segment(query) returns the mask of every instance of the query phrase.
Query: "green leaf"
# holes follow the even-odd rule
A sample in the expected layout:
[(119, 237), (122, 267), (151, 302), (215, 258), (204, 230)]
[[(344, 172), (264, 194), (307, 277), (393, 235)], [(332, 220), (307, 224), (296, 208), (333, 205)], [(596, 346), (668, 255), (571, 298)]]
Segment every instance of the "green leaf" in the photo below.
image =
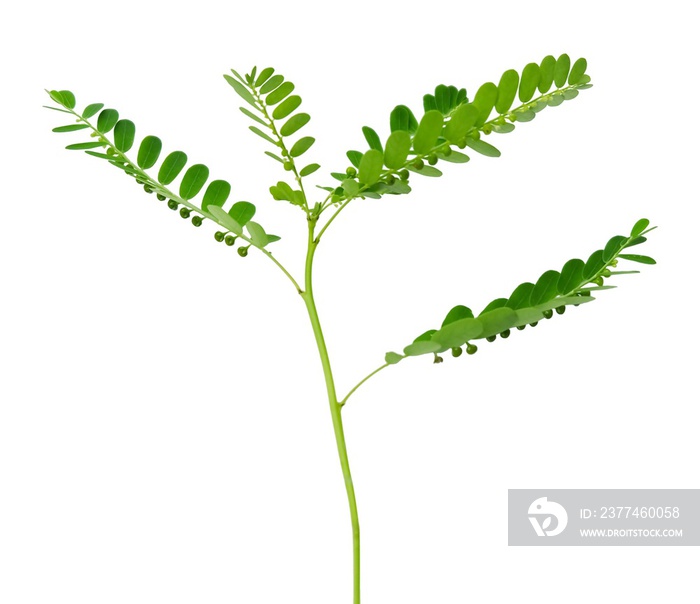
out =
[(114, 128), (114, 142), (115, 146), (119, 151), (126, 152), (130, 150), (133, 145), (135, 137), (135, 124), (130, 120), (123, 119), (118, 121)]
[(186, 171), (181, 182), (179, 190), (180, 197), (186, 200), (192, 199), (197, 195), (204, 185), (209, 176), (209, 170), (207, 166), (202, 164), (195, 164)]
[(404, 356), (394, 352), (387, 352), (385, 356), (385, 362), (390, 365), (393, 365), (398, 363), (405, 358)]
[(404, 105), (397, 105), (392, 111), (390, 115), (390, 128), (391, 132), (398, 130), (408, 131), (411, 134), (415, 133), (418, 127), (418, 123), (410, 108)]
[(320, 168), (320, 165), (316, 163), (313, 163), (308, 165), (301, 169), (300, 173), (299, 171), (300, 176), (304, 177), (309, 175), (313, 173)]
[(259, 87), (267, 81), (274, 73), (274, 68), (269, 67), (262, 70), (255, 81), (255, 87)]
[(180, 173), (186, 164), (187, 160), (187, 155), (181, 151), (174, 151), (167, 156), (160, 168), (158, 175), (158, 181), (164, 185), (170, 184)]
[(215, 206), (222, 207), (230, 195), (231, 189), (231, 184), (224, 180), (212, 180), (206, 190), (201, 204), (202, 210), (207, 211), (210, 206)]
[(587, 60), (584, 58), (578, 58), (574, 63), (572, 67), (569, 75), (568, 80), (569, 85), (573, 85), (578, 84), (585, 73), (587, 66)]
[(253, 95), (247, 87), (243, 84), (237, 80), (233, 78), (227, 74), (224, 74), (224, 77), (229, 84), (241, 98), (257, 109), (258, 109), (257, 103)]
[(480, 139), (474, 139), (470, 137), (466, 137), (466, 142), (467, 146), (484, 155), (488, 157), (499, 157), (501, 154), (499, 150), (490, 144)]
[(513, 309), (506, 307), (502, 307), (480, 314), (477, 320), (482, 324), (482, 331), (478, 337), (483, 338), (498, 334), (515, 325), (517, 319), (517, 315)]
[(104, 107), (104, 103), (94, 103), (89, 105), (83, 110), (82, 115), (83, 119), (88, 119), (96, 114)]
[(246, 201), (241, 201), (234, 203), (228, 213), (230, 217), (234, 219), (241, 227), (245, 226), (253, 217), (256, 212), (256, 208), (253, 204)]
[(563, 87), (566, 83), (569, 72), (570, 66), (570, 59), (567, 54), (563, 54), (557, 59), (554, 72), (554, 82), (557, 88)]
[(360, 186), (356, 180), (349, 178), (342, 181), (341, 186), (346, 196), (349, 198), (356, 196), (359, 192)]
[(631, 231), (630, 236), (633, 239), (638, 237), (646, 230), (650, 223), (649, 219), (643, 218), (636, 222)]
[(577, 97), (579, 93), (580, 92), (576, 89), (568, 89), (563, 91), (561, 96), (566, 100), (570, 100)]
[(498, 89), (496, 85), (490, 82), (486, 82), (478, 90), (473, 100), (473, 105), (475, 105), (479, 114), (476, 124), (476, 126), (480, 126), (487, 121), (489, 116), (495, 105), (498, 94)]
[(292, 147), (289, 154), (293, 157), (297, 157), (302, 155), (304, 153), (314, 144), (315, 140), (313, 137), (303, 137), (296, 142)]
[(498, 92), (495, 107), (496, 111), (500, 114), (504, 114), (508, 112), (512, 105), (518, 90), (519, 76), (517, 70), (509, 69), (503, 73), (498, 86)]
[(266, 104), (269, 106), (275, 105), (287, 97), (293, 91), (295, 87), (293, 83), (289, 82), (285, 82), (277, 88), (266, 97)]
[(620, 254), (619, 257), (628, 260), (644, 264), (652, 265), (657, 263), (653, 258), (644, 255), (628, 254)]
[(542, 274), (536, 283), (531, 293), (530, 302), (530, 306), (537, 306), (546, 302), (555, 297), (558, 293), (557, 285), (561, 274), (558, 271), (550, 270)]
[(603, 258), (603, 250), (597, 250), (593, 252), (587, 261), (584, 268), (584, 279), (588, 280), (594, 277), (605, 265)]
[(505, 133), (509, 133), (515, 130), (515, 125), (509, 122), (502, 124), (493, 124), (493, 131), (501, 134)]
[(216, 221), (225, 228), (237, 235), (243, 235), (243, 230), (240, 224), (221, 208), (217, 206), (209, 206), (208, 212), (215, 217)]
[(268, 79), (261, 87), (258, 92), (263, 95), (267, 94), (271, 92), (278, 87), (284, 82), (284, 76), (277, 74)]
[(479, 116), (479, 111), (475, 105), (471, 104), (463, 104), (458, 107), (447, 124), (444, 131), (444, 136), (449, 142), (454, 143), (460, 141), (475, 124)]
[(76, 100), (74, 95), (71, 91), (65, 90), (59, 91), (53, 90), (49, 92), (49, 94), (53, 100), (60, 104), (69, 109), (73, 109), (76, 104)]
[(272, 117), (277, 120), (284, 119), (300, 106), (302, 100), (300, 96), (296, 95), (292, 95), (287, 98), (279, 105), (275, 108), (272, 114)]
[(556, 93), (547, 101), (547, 105), (552, 107), (561, 105), (564, 101), (565, 100), (563, 95), (558, 93)]
[(461, 319), (470, 318), (474, 318), (472, 311), (467, 306), (459, 305), (454, 307), (449, 311), (444, 320), (441, 327), (444, 327), (449, 324)]
[(69, 115), (73, 115), (73, 113), (72, 112), (65, 109), (49, 106), (43, 106), (41, 107), (45, 108), (59, 112), (65, 113)]
[(399, 130), (394, 130), (386, 141), (386, 150), (384, 156), (384, 163), (390, 169), (398, 169), (402, 168), (406, 161), (411, 147), (411, 139), (410, 135), (407, 131)]
[(432, 110), (437, 110), (437, 103), (434, 95), (426, 94), (423, 98), (423, 103), (424, 113)]
[(467, 155), (457, 151), (452, 151), (448, 156), (443, 153), (439, 153), (437, 154), (440, 159), (447, 162), (460, 164), (462, 163), (466, 163), (471, 159)]
[(113, 109), (105, 109), (99, 114), (96, 129), (102, 133), (107, 133), (112, 130), (118, 121), (119, 117), (117, 110)]
[(118, 158), (113, 155), (108, 155), (104, 153), (97, 152), (89, 150), (85, 150), (85, 153), (98, 158), (105, 159), (111, 162), (114, 162), (115, 160), (120, 161), (120, 158)]
[(507, 298), (498, 298), (489, 303), (482, 311), (481, 315), (494, 309), (504, 307), (507, 303)]
[(553, 82), (556, 63), (556, 59), (551, 55), (549, 55), (544, 58), (540, 64), (540, 78), (538, 84), (538, 89), (540, 93), (544, 94), (548, 92), (551, 87)]
[(441, 350), (445, 350), (449, 348), (460, 346), (468, 341), (479, 337), (483, 331), (483, 324), (480, 319), (476, 319), (471, 317), (465, 317), (445, 325), (439, 330), (432, 335), (432, 341), (441, 344)]
[(534, 283), (526, 282), (517, 286), (513, 292), (505, 305), (513, 310), (517, 310), (529, 306), (532, 292), (535, 286)]
[(521, 122), (527, 122), (531, 121), (536, 117), (536, 113), (531, 110), (521, 110), (514, 113), (516, 121)]
[(239, 107), (240, 111), (244, 113), (246, 116), (264, 126), (268, 128), (269, 128), (269, 125), (262, 119), (244, 107)]
[(617, 235), (611, 238), (606, 245), (603, 251), (603, 260), (606, 264), (610, 262), (621, 248), (623, 244), (627, 241), (626, 237)]
[(406, 168), (413, 172), (422, 176), (431, 177), (439, 177), (443, 175), (442, 171), (434, 167), (429, 165), (425, 165), (420, 169), (415, 168), (411, 164)]
[(426, 354), (440, 350), (441, 347), (439, 343), (431, 341), (418, 341), (409, 345), (404, 348), (404, 352), (405, 356), (418, 356)]
[(558, 293), (562, 295), (568, 294), (578, 288), (584, 280), (584, 271), (585, 263), (580, 259), (571, 259), (565, 263), (562, 269), (557, 286)]
[(268, 151), (263, 152), (270, 157), (283, 164), (285, 163), (283, 159), (274, 153)]
[(358, 178), (360, 182), (366, 185), (370, 185), (376, 182), (379, 178), (383, 165), (383, 156), (382, 152), (375, 149), (371, 149), (364, 153), (359, 165)]
[(435, 145), (443, 127), (443, 116), (441, 112), (437, 110), (429, 110), (422, 118), (413, 140), (413, 147), (416, 152), (420, 154), (425, 154), (432, 150)]
[(79, 143), (73, 144), (66, 146), (66, 149), (71, 150), (82, 150), (91, 149), (99, 147), (103, 147), (104, 143), (94, 141), (90, 142)]
[(370, 148), (378, 150), (383, 153), (383, 149), (381, 141), (377, 133), (371, 128), (367, 126), (363, 126), (362, 129), (363, 134)]
[(540, 79), (540, 69), (538, 64), (534, 63), (528, 63), (523, 70), (522, 76), (518, 93), (521, 102), (526, 103), (532, 99)]
[(281, 128), (279, 132), (283, 137), (289, 136), (293, 134), (305, 125), (310, 121), (310, 116), (305, 113), (298, 113), (291, 117)]
[(255, 126), (249, 126), (249, 129), (254, 133), (273, 145), (276, 145), (276, 141), (273, 139), (268, 135)]
[(58, 133), (67, 132), (71, 132), (80, 130), (88, 128), (89, 126), (85, 124), (70, 124), (72, 125), (60, 126), (52, 129), (52, 132)]
[(269, 239), (267, 235), (262, 226), (255, 222), (249, 221), (246, 226), (250, 235), (252, 243), (257, 247), (263, 248), (269, 243)]
[(145, 170), (150, 168), (155, 165), (160, 155), (162, 148), (162, 140), (155, 136), (149, 135), (143, 139), (140, 145), (137, 157), (137, 162), (138, 166)]
[(359, 168), (360, 162), (362, 157), (362, 153), (354, 150), (349, 150), (346, 154), (348, 158), (351, 163), (355, 168)]

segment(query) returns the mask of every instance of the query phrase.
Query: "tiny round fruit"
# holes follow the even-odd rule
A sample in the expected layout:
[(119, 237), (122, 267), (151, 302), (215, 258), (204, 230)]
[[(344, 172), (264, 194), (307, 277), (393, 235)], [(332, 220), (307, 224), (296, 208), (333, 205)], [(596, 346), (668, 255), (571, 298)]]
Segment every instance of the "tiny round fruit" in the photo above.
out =
[(462, 352), (463, 352), (461, 347), (453, 347), (451, 351), (453, 357), (456, 357), (454, 358), (461, 356)]
[(395, 176), (390, 174), (386, 177), (385, 181), (388, 185), (392, 185), (395, 184), (396, 180)]
[(531, 328), (532, 327), (536, 327), (538, 324), (538, 322), (532, 322), (534, 323), (530, 323)]
[(516, 327), (518, 328), (517, 329), (521, 331), (525, 329), (526, 327), (526, 325), (520, 325)]
[(225, 240), (226, 245), (231, 246), (233, 246), (235, 242), (236, 238), (235, 236), (228, 234), (230, 235), (226, 235), (224, 240)]
[(442, 154), (446, 157), (450, 156), (452, 154), (452, 150), (450, 146), (449, 145), (445, 145), (442, 150)]
[(557, 314), (561, 315), (565, 313), (566, 309), (566, 307), (564, 306), (560, 306), (556, 308), (556, 310)]
[(293, 164), (290, 162), (284, 162), (283, 166), (286, 171), (291, 171), (293, 168)]
[(496, 339), (496, 335), (491, 335), (493, 336), (489, 336), (485, 339), (489, 342), (494, 342)]
[(203, 221), (202, 217), (198, 215), (194, 215), (196, 216), (193, 216), (191, 221), (194, 226), (197, 227), (201, 226)]
[(410, 175), (408, 170), (404, 169), (399, 172), (399, 177), (403, 180), (405, 181), (408, 180), (409, 176)]
[(507, 329), (506, 330), (500, 333), (501, 338), (505, 339), (509, 337), (510, 335), (510, 331), (511, 330)]
[(248, 246), (244, 247), (241, 247), (237, 249), (238, 254), (242, 257), (246, 257), (248, 254)]
[(156, 196), (159, 201), (162, 201), (166, 199), (167, 198), (163, 195), (159, 193), (158, 192), (157, 196)]
[(418, 158), (416, 159), (415, 159), (413, 163), (413, 167), (417, 170), (422, 170), (425, 164), (423, 160), (424, 159)]
[(553, 311), (550, 309), (545, 311), (544, 310), (543, 314), (546, 319), (551, 319), (553, 315)]
[(347, 176), (351, 177), (351, 178), (356, 176), (357, 174), (357, 170), (352, 166), (351, 166), (347, 168), (346, 171)]
[(178, 206), (178, 203), (174, 200), (170, 199), (168, 202), (168, 207), (172, 210), (177, 210)]
[(214, 237), (217, 242), (223, 242), (225, 237), (224, 233), (220, 231), (216, 231), (218, 232), (215, 232)]
[(189, 208), (183, 207), (182, 207), (179, 212), (181, 217), (184, 219), (190, 218), (189, 217), (191, 212)]
[(438, 158), (436, 154), (432, 153), (428, 156), (428, 161), (429, 165), (433, 166), (437, 164), (438, 160)]
[(477, 346), (470, 343), (467, 345), (466, 351), (468, 355), (472, 355), (476, 353), (478, 349)]

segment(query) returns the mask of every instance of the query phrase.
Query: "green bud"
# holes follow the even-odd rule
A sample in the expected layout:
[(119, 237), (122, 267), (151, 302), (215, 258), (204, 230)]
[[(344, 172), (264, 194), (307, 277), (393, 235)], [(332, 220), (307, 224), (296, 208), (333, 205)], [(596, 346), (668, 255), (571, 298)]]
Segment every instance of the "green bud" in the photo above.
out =
[(489, 135), (492, 131), (493, 129), (492, 125), (488, 124), (485, 124), (482, 128), (482, 130), (485, 135)]
[(510, 113), (507, 115), (507, 119), (511, 122), (515, 122), (516, 121), (516, 117), (514, 113)]
[(488, 337), (485, 339), (489, 342), (494, 342), (496, 340), (496, 336), (494, 335)]
[(434, 356), (434, 364), (442, 363), (444, 359), (438, 355), (436, 353)]
[(461, 356), (462, 352), (463, 352), (461, 347), (453, 347), (451, 351), (453, 357), (456, 357), (454, 358)]
[(466, 146), (466, 137), (458, 141), (457, 145), (459, 149), (464, 149)]
[(408, 180), (410, 174), (408, 170), (404, 169), (400, 171), (399, 174), (400, 179), (405, 181)]
[(603, 286), (604, 282), (603, 277), (601, 276), (593, 280), (593, 284), (594, 283), (599, 286)]
[(293, 164), (290, 162), (284, 162), (283, 166), (286, 171), (291, 171), (293, 168)]
[(618, 261), (619, 260), (615, 259), (610, 263), (610, 266), (615, 267), (619, 266), (618, 265)]
[(357, 170), (352, 166), (351, 166), (346, 169), (346, 173), (348, 177), (352, 178), (356, 176), (357, 174)]
[(565, 313), (566, 309), (566, 307), (564, 306), (559, 306), (561, 307), (557, 307), (556, 310), (557, 314), (562, 315)]
[(428, 157), (428, 161), (429, 165), (433, 166), (438, 162), (438, 158), (436, 154), (435, 153), (431, 153)]
[(225, 242), (227, 246), (233, 246), (235, 242), (236, 238), (235, 236), (229, 234), (225, 236)]
[(510, 330), (508, 329), (507, 329), (499, 334), (504, 339), (508, 338), (510, 334)]
[(450, 146), (449, 145), (445, 145), (442, 150), (442, 154), (447, 157), (451, 155), (452, 154), (452, 150)]
[(152, 194), (154, 190), (148, 185), (144, 185), (144, 189), (146, 193)]
[(172, 210), (177, 210), (178, 206), (178, 203), (174, 200), (170, 199), (168, 202), (168, 207)]
[(538, 324), (538, 322), (532, 322), (534, 323), (530, 323), (531, 328), (532, 327), (536, 327)]
[(385, 180), (385, 182), (389, 185), (393, 185), (396, 181), (396, 177), (395, 179), (394, 175), (388, 174)]
[(157, 199), (160, 201), (162, 201), (166, 199), (167, 198), (163, 195), (159, 193), (157, 195)]
[(216, 231), (218, 232), (215, 232), (214, 237), (217, 242), (223, 242), (225, 237), (224, 233), (220, 231)]
[(191, 221), (194, 226), (197, 227), (201, 226), (203, 221), (202, 217), (198, 215), (194, 215), (196, 216), (193, 216)]
[(106, 154), (110, 156), (112, 156), (116, 155), (116, 151), (111, 147), (110, 147), (106, 150)]
[(481, 136), (479, 130), (475, 130), (477, 129), (470, 131), (467, 136), (473, 138), (471, 139), (479, 140)]
[(546, 319), (551, 319), (553, 315), (553, 311), (550, 309), (545, 311), (544, 310), (543, 314)]
[(506, 122), (505, 116), (503, 115), (502, 115), (495, 119), (495, 124), (500, 125), (504, 125)]
[(526, 327), (526, 325), (519, 325), (518, 327), (517, 325), (517, 330), (523, 331)]
[(477, 346), (470, 343), (468, 343), (467, 346), (466, 351), (468, 355), (472, 355), (476, 353), (478, 349)]
[(587, 290), (579, 292), (579, 294), (582, 296), (591, 296), (591, 292)]
[(607, 277), (606, 278), (611, 276), (611, 271), (608, 269), (606, 269), (601, 273), (603, 277)]
[(420, 170), (424, 167), (425, 163), (424, 162), (421, 158), (418, 158), (413, 161), (413, 166), (416, 170)]
[(190, 218), (189, 217), (191, 212), (189, 208), (183, 207), (180, 210), (180, 216), (184, 219)]
[(242, 257), (246, 257), (248, 254), (248, 250), (249, 246), (244, 246), (246, 247), (239, 247), (237, 250), (238, 254)]

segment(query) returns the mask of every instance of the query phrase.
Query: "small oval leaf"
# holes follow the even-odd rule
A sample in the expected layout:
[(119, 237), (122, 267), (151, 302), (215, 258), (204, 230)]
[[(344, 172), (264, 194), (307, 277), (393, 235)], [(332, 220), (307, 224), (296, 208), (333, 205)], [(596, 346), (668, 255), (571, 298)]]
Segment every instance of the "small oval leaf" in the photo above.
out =
[(269, 106), (275, 105), (287, 97), (293, 91), (295, 87), (293, 83), (289, 82), (285, 82), (277, 88), (266, 97), (266, 104)]
[(277, 120), (286, 118), (289, 115), (300, 106), (302, 99), (297, 95), (292, 95), (287, 98), (279, 105), (275, 108), (272, 114), (272, 117)]
[(187, 160), (187, 155), (181, 151), (174, 151), (167, 156), (160, 168), (158, 175), (158, 181), (164, 185), (170, 184), (180, 173), (186, 164)]
[(222, 207), (230, 195), (231, 189), (231, 184), (224, 180), (212, 180), (206, 190), (203, 198), (201, 207), (206, 212), (210, 206), (215, 206)]
[(540, 69), (538, 64), (534, 63), (528, 63), (523, 70), (518, 93), (521, 103), (526, 103), (532, 99), (540, 79)]
[(466, 137), (466, 145), (473, 149), (479, 153), (488, 157), (500, 157), (501, 153), (497, 148), (490, 144), (480, 139), (474, 139), (470, 137)]
[(313, 137), (303, 137), (296, 142), (292, 147), (289, 154), (293, 157), (298, 157), (304, 153), (314, 144), (315, 140)]
[(236, 79), (232, 77), (227, 74), (224, 74), (224, 77), (229, 84), (241, 98), (257, 109), (258, 109), (257, 103), (253, 95), (247, 87), (242, 83)]
[(652, 265), (657, 263), (653, 258), (644, 255), (628, 254), (620, 254), (619, 257), (628, 260), (644, 264)]
[(570, 59), (567, 54), (563, 54), (557, 59), (554, 72), (554, 82), (557, 88), (563, 87), (566, 83), (569, 72), (570, 66)]
[(480, 126), (487, 121), (495, 105), (498, 94), (498, 88), (493, 82), (486, 82), (478, 90), (472, 102), (476, 107), (479, 113), (480, 114), (475, 125)]
[(256, 212), (256, 208), (253, 204), (246, 201), (239, 201), (234, 204), (228, 212), (229, 216), (235, 220), (239, 225), (244, 226), (252, 219)]
[(383, 153), (375, 149), (371, 149), (364, 153), (359, 165), (358, 178), (360, 182), (366, 185), (374, 184), (379, 178), (383, 165)]
[(627, 237), (617, 235), (611, 238), (606, 245), (603, 251), (603, 260), (606, 264), (610, 262), (614, 257), (616, 253), (620, 251), (624, 243), (627, 242)]
[(557, 288), (560, 275), (559, 271), (549, 270), (542, 274), (532, 290), (530, 300), (530, 306), (538, 306), (554, 298), (559, 293)]
[(119, 117), (117, 110), (113, 109), (105, 109), (98, 115), (97, 125), (96, 127), (99, 132), (103, 133), (107, 133), (112, 130), (118, 121)]
[(418, 127), (418, 122), (411, 110), (406, 105), (397, 105), (392, 111), (390, 115), (390, 128), (391, 132), (398, 130), (408, 131), (411, 134), (415, 133)]
[(549, 55), (544, 58), (540, 64), (540, 78), (538, 84), (538, 89), (541, 94), (547, 93), (551, 87), (553, 82), (556, 63), (556, 59), (551, 55)]
[(380, 139), (377, 133), (372, 128), (367, 126), (363, 126), (362, 129), (363, 134), (371, 150), (372, 149), (376, 149), (383, 153), (383, 147)]
[(293, 116), (281, 127), (280, 131), (280, 135), (284, 137), (292, 135), (305, 125), (310, 121), (310, 116), (305, 113), (298, 113)]
[(582, 285), (584, 278), (584, 271), (585, 263), (580, 259), (572, 259), (567, 261), (563, 267), (557, 285), (557, 290), (560, 295), (565, 295), (572, 292)]
[(429, 110), (422, 118), (413, 140), (413, 147), (416, 152), (420, 154), (425, 154), (431, 151), (435, 145), (443, 127), (443, 114), (438, 110)]
[(83, 119), (88, 119), (96, 114), (104, 107), (104, 103), (94, 103), (89, 105), (83, 110), (82, 115)]
[(76, 131), (88, 128), (89, 126), (85, 124), (70, 124), (72, 125), (60, 126), (52, 129), (52, 132), (59, 133)]
[(149, 135), (143, 139), (140, 145), (137, 157), (137, 164), (143, 169), (149, 169), (156, 163), (160, 155), (162, 148), (162, 140), (155, 136)]
[(496, 111), (500, 114), (504, 114), (510, 110), (518, 90), (519, 79), (519, 75), (517, 71), (513, 69), (510, 69), (504, 72), (499, 82), (497, 98), (495, 105)]
[(117, 122), (114, 128), (114, 142), (115, 146), (119, 151), (126, 152), (130, 150), (133, 145), (135, 137), (135, 124), (130, 120), (124, 119)]
[(578, 58), (574, 63), (572, 67), (568, 77), (568, 81), (569, 85), (573, 85), (578, 84), (581, 79), (585, 73), (587, 66), (587, 60), (584, 58)]
[(259, 90), (260, 94), (264, 95), (270, 93), (284, 82), (284, 78), (281, 74), (277, 74), (268, 79), (261, 87)]
[(642, 218), (636, 222), (631, 231), (630, 236), (633, 239), (639, 236), (648, 228), (650, 222), (647, 218)]
[(407, 159), (411, 144), (411, 139), (410, 135), (407, 131), (399, 130), (394, 130), (386, 141), (386, 150), (384, 156), (384, 163), (390, 169), (399, 169), (403, 167)]
[(192, 199), (197, 195), (204, 185), (209, 175), (209, 170), (207, 166), (202, 164), (194, 164), (184, 174), (179, 190), (180, 197), (186, 200)]
[(301, 169), (300, 173), (299, 171), (300, 176), (304, 177), (309, 175), (313, 173), (319, 169), (320, 165), (316, 163), (313, 163), (308, 165)]
[(444, 134), (445, 138), (450, 142), (455, 143), (461, 140), (475, 124), (479, 116), (479, 111), (475, 105), (471, 104), (464, 104), (458, 107), (445, 127)]

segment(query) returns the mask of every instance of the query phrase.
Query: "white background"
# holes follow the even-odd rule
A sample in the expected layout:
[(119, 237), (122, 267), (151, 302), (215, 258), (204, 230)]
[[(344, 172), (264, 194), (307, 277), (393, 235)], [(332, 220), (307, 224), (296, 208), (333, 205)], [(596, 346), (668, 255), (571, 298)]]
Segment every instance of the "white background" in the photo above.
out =
[(432, 365), (429, 355), (388, 369), (356, 393), (343, 413), (360, 509), (363, 540), (363, 603), (492, 602), (698, 602), (699, 548), (508, 548), (506, 510), (507, 488), (698, 488), (697, 301), (697, 50), (689, 2), (386, 3), (318, 4), (307, 2), (200, 2), (28, 2), (5, 9), (0, 44), (3, 58), (2, 215), (0, 222), (0, 600), (5, 604), (350, 603), (352, 534), (315, 344), (300, 299), (273, 265), (254, 252), (245, 260), (213, 240), (211, 224), (197, 230), (102, 161), (62, 149), (81, 134), (52, 134), (63, 115), (43, 109), (46, 88), (74, 90), (79, 106), (102, 101), (136, 123), (139, 136), (154, 134), (233, 183), (233, 197), (257, 203), (261, 224), (284, 237), (273, 250), (299, 276), (305, 224), (301, 211), (271, 199), (266, 189), (284, 175), (238, 110), (239, 100), (220, 75), (270, 64), (295, 83), (313, 120), (304, 130), (319, 140), (306, 157), (324, 166), (310, 181), (327, 185), (329, 172), (346, 168), (345, 150), (364, 147), (360, 127), (369, 124), (387, 137), (389, 111), (400, 102), (420, 111), (422, 95), (441, 82), (466, 87), (472, 96), (480, 84), (551, 53), (587, 57), (594, 88), (496, 140), (504, 155), (499, 159), (476, 157), (467, 165), (446, 165), (443, 179), (412, 178), (412, 195), (354, 202), (329, 231), (317, 257), (317, 298), (341, 393), (424, 330), (438, 325), (449, 308), (461, 302), (475, 309), (574, 257), (584, 257), (645, 215), (660, 227), (639, 252), (656, 256), (659, 265), (616, 279), (620, 289), (600, 293), (598, 301), (495, 344), (481, 343), (479, 354)]

